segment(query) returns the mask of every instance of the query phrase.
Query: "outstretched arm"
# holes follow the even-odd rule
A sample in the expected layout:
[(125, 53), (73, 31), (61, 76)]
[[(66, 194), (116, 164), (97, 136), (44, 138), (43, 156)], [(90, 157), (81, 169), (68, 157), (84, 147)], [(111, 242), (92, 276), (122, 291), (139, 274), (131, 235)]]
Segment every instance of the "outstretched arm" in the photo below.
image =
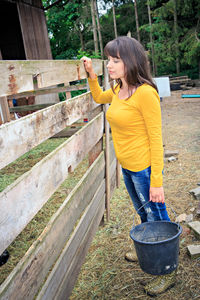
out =
[(102, 104), (111, 103), (112, 101), (113, 93), (112, 89), (106, 90), (107, 91), (102, 91), (102, 90), (98, 83), (97, 77), (94, 71), (92, 64), (92, 60), (89, 58), (85, 56), (80, 59), (83, 61), (84, 65), (86, 71), (89, 75), (88, 81), (93, 98), (95, 102)]

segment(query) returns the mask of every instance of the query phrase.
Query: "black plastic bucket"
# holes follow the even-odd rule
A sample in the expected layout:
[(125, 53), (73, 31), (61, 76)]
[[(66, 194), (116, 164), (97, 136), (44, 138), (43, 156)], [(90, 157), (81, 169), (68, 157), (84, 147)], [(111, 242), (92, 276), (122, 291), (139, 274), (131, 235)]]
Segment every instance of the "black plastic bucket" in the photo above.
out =
[(149, 274), (156, 275), (161, 275), (168, 274), (175, 270), (178, 266), (179, 252), (179, 237), (182, 231), (182, 227), (178, 224), (173, 222), (167, 221), (156, 221), (152, 222), (146, 222), (139, 225), (133, 227), (130, 233), (130, 236), (134, 243), (140, 266), (143, 271)]

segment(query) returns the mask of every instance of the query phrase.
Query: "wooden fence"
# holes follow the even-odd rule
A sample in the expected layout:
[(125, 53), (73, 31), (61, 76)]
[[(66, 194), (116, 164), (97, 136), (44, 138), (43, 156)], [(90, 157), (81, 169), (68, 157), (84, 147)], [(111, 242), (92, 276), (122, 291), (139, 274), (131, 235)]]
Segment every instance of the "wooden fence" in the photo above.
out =
[[(93, 237), (106, 211), (107, 220), (109, 217), (109, 200), (115, 187), (119, 182), (118, 167), (112, 143), (109, 138), (109, 127), (105, 119), (106, 106), (98, 105), (93, 101), (90, 92), (47, 107), (32, 114), (10, 122), (8, 102), (13, 97), (28, 95), (46, 94), (65, 90), (69, 92), (72, 88), (68, 83), (86, 78), (86, 74), (81, 61), (4, 61), (0, 62), (0, 107), (1, 119), (4, 124), (0, 126), (0, 168), (3, 168), (36, 146), (87, 115), (90, 121), (63, 143), (0, 193), (0, 254), (4, 251), (16, 238), (44, 205), (61, 184), (83, 159), (88, 152), (89, 156), (90, 167), (73, 190), (69, 193), (61, 206), (52, 217), (40, 236), (34, 242), (27, 252), (0, 287), (0, 300), (43, 299), (68, 299), (71, 293), (83, 261)], [(94, 68), (98, 76), (104, 74), (104, 87), (108, 84), (107, 75), (104, 71), (104, 61), (94, 60)], [(105, 150), (103, 150), (103, 139), (105, 131)], [(65, 87), (58, 87), (62, 83)]]

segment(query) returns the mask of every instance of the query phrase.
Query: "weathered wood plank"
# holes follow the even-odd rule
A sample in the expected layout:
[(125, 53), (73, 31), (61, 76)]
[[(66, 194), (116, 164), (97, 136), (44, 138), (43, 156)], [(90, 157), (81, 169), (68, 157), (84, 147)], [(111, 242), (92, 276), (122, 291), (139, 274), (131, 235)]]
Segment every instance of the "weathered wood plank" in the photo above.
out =
[[(79, 249), (77, 250), (77, 254), (74, 258), (69, 271), (66, 275), (60, 287), (56, 296), (56, 299), (59, 300), (68, 299), (72, 291), (78, 276), (81, 267), (83, 263), (93, 237), (96, 231), (97, 230), (103, 215), (104, 214), (105, 206), (104, 201), (105, 203), (105, 196), (100, 203), (99, 207), (96, 210), (96, 214), (93, 219), (89, 228), (83, 240), (81, 241)], [(78, 254), (81, 253), (81, 255)]]
[(116, 185), (118, 189), (120, 185), (121, 173), (121, 167), (119, 161), (117, 161), (116, 172)]
[(0, 160), (0, 169), (4, 167), (8, 164), (15, 160), (22, 155), (63, 129), (67, 126), (75, 122), (79, 119), (83, 117), (87, 112), (93, 109), (98, 106), (91, 98), (90, 92), (86, 93), (69, 100), (59, 103), (12, 122), (0, 126), (0, 157), (3, 157), (5, 159)]
[(98, 142), (92, 149), (89, 153), (89, 166), (92, 165), (92, 164), (102, 151), (103, 149), (103, 136)]
[(7, 99), (7, 97), (0, 97), (0, 111), (2, 123), (5, 123), (10, 121), (10, 115)]
[(55, 191), (68, 175), (68, 172), (73, 171), (76, 166), (80, 163), (85, 156), (99, 140), (102, 136), (103, 132), (103, 112), (60, 146), (35, 165), (32, 169), (23, 175), (7, 188), (0, 194), (0, 224), (1, 228), (0, 235), (0, 252), (1, 254), (23, 229)]
[[(102, 204), (101, 207), (103, 206), (103, 211), (101, 217), (102, 217), (104, 210), (105, 206), (104, 202), (105, 186), (105, 181), (104, 179), (94, 196), (93, 199), (86, 209), (74, 231), (62, 252), (53, 269), (50, 274), (41, 291), (36, 299), (38, 300), (40, 299), (45, 300), (56, 299), (56, 293), (59, 287), (62, 282), (65, 276), (65, 281), (66, 285), (70, 285), (71, 287), (71, 282), (74, 281), (71, 272), (71, 268), (75, 267), (74, 259), (78, 256), (82, 257), (82, 253), (78, 251), (81, 243), (85, 238), (85, 234), (88, 240), (87, 232), (88, 228), (96, 214), (96, 212), (100, 204)], [(97, 225), (99, 225), (100, 219)], [(90, 239), (92, 238), (90, 234)]]
[(11, 113), (14, 112), (19, 112), (39, 110), (43, 109), (50, 106), (54, 105), (56, 103), (43, 103), (45, 104), (40, 104), (28, 105), (24, 105), (12, 107), (9, 108), (9, 110)]
[(112, 195), (116, 186), (117, 181), (116, 180), (117, 176), (116, 175), (116, 171), (117, 159), (115, 158), (113, 158), (112, 162), (111, 160), (110, 169), (110, 179), (109, 177), (110, 181), (109, 179), (110, 187), (110, 197), (112, 197)]
[(34, 298), (47, 275), (51, 267), (54, 263), (59, 254), (63, 248), (71, 233), (75, 224), (84, 210), (90, 202), (105, 176), (105, 161), (104, 154), (103, 151), (100, 155), (90, 167), (76, 186), (70, 193), (62, 205), (54, 215), (46, 227), (43, 232), (30, 248), (25, 255), (0, 288), (0, 300), (13, 299), (17, 300), (26, 299), (30, 300)]
[[(69, 137), (71, 136), (83, 126), (77, 126), (79, 127), (71, 128), (73, 127), (69, 128), (69, 127), (59, 132), (55, 135), (50, 138), (56, 138)], [(93, 110), (88, 113), (88, 116), (89, 114), (88, 120), (91, 120), (95, 117), (101, 112), (102, 112), (102, 105), (98, 106)]]
[(112, 139), (109, 143), (109, 147), (110, 159), (110, 165), (114, 159), (116, 159), (114, 147)]
[(16, 99), (24, 97), (36, 96), (41, 95), (52, 94), (57, 93), (55, 94), (62, 92), (68, 92), (80, 90), (87, 90), (87, 85), (84, 85), (80, 84), (78, 85), (69, 86), (57, 87), (58, 86), (51, 88), (39, 89), (33, 90), (35, 91), (30, 91), (16, 94), (8, 96), (8, 99)]
[(89, 111), (87, 115), (89, 121), (93, 119), (97, 115), (101, 112), (103, 111), (103, 105), (100, 105), (98, 106), (94, 109)]
[(68, 127), (61, 131), (55, 135), (50, 138), (61, 138), (70, 137), (79, 130), (80, 130), (82, 126), (77, 127), (71, 128)]
[[(106, 217), (108, 222), (110, 218), (110, 173), (110, 167), (109, 169), (110, 163), (110, 154), (109, 145), (110, 147), (109, 139), (110, 135), (109, 134), (109, 125), (106, 119), (105, 122), (105, 131), (106, 149), (105, 153), (106, 159)], [(107, 112), (108, 106), (109, 105), (105, 105), (105, 108)]]
[[(57, 85), (63, 83), (69, 83), (69, 82), (83, 79), (87, 77), (83, 64), (80, 60), (37, 60), (15, 61), (0, 61), (0, 96), (6, 96), (10, 95), (34, 90), (33, 76), (36, 76), (38, 85), (38, 88), (43, 88)], [(98, 76), (102, 74), (102, 61), (93, 59), (93, 64), (95, 72)]]
[[(106, 159), (106, 217), (107, 221), (109, 220), (110, 216), (110, 173), (109, 175), (110, 169), (109, 167), (110, 163), (110, 145), (109, 140), (110, 136), (109, 132), (110, 132), (109, 124), (105, 118), (105, 139), (106, 149), (105, 153)], [(106, 91), (109, 87), (109, 76), (107, 68), (107, 62), (105, 61), (103, 62), (104, 70), (104, 88)], [(104, 107), (105, 112), (105, 114), (109, 106), (107, 103)]]

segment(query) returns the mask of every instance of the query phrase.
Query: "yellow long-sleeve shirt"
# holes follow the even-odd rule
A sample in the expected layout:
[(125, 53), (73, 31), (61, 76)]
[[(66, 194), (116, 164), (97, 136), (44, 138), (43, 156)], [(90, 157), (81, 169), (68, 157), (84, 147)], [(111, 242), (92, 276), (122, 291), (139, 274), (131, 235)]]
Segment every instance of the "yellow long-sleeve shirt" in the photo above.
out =
[(122, 167), (131, 171), (136, 172), (143, 170), (151, 165), (151, 187), (161, 187), (163, 184), (162, 180), (163, 160), (162, 125), (161, 122), (161, 116), (160, 99), (155, 89), (148, 84), (144, 84), (138, 87), (134, 94), (127, 100), (118, 98), (119, 86), (115, 90), (114, 94), (111, 88), (104, 92), (100, 87), (97, 79), (89, 79), (88, 80), (93, 99), (98, 103), (111, 103), (107, 112), (106, 117), (111, 127), (113, 140), (116, 156)]

